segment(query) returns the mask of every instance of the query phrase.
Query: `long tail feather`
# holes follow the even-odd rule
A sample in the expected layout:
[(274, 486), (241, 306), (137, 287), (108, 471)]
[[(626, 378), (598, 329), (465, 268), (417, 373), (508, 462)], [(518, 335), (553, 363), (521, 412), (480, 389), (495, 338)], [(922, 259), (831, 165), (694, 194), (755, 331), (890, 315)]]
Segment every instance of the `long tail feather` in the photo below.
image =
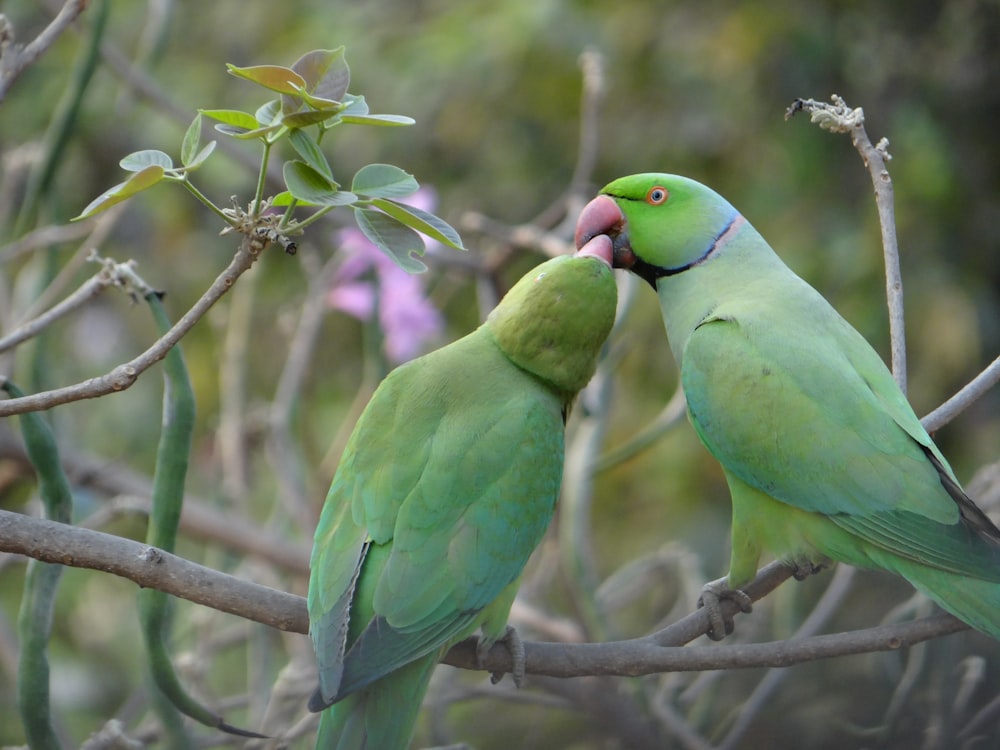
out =
[(420, 707), (439, 654), (436, 652), (413, 662), (326, 709), (321, 717), (315, 750), (406, 750), (412, 737)]

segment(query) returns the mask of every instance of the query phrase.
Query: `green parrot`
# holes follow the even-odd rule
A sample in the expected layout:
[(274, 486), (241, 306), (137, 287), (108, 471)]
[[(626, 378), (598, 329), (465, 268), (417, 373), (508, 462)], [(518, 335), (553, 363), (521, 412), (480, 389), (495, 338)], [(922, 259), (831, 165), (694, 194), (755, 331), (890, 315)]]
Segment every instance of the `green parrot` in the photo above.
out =
[(315, 532), (308, 596), (310, 632), (319, 666), (319, 685), (308, 708), (322, 712), (316, 748), (333, 749), (404, 750), (411, 740), (418, 711), (434, 666), (450, 646), (481, 629), (480, 653), (513, 632), (505, 625), (525, 565), (552, 519), (562, 478), (565, 422), (575, 396), (594, 374), (598, 356), (614, 322), (617, 297), (610, 238), (601, 235), (573, 256), (561, 256), (539, 265), (516, 284), (476, 331), (449, 345), (397, 368), (378, 387), (350, 436)]
[(649, 283), (658, 295), (669, 342), (678, 366), (690, 420), (702, 442), (722, 466), (732, 497), (732, 552), (727, 578), (708, 584), (702, 602), (711, 609), (712, 637), (721, 638), (733, 628), (718, 610), (718, 597), (730, 597), (749, 612), (749, 598), (738, 589), (753, 579), (763, 550), (796, 568), (799, 578), (832, 561), (895, 572), (969, 626), (1000, 639), (1000, 531), (963, 491), (946, 460), (926, 432), (880, 357), (820, 294), (787, 267), (758, 232), (727, 201), (706, 186), (681, 176), (651, 173), (624, 177), (607, 184), (580, 214), (575, 235), (578, 246), (601, 234), (613, 238), (615, 266), (629, 269)]

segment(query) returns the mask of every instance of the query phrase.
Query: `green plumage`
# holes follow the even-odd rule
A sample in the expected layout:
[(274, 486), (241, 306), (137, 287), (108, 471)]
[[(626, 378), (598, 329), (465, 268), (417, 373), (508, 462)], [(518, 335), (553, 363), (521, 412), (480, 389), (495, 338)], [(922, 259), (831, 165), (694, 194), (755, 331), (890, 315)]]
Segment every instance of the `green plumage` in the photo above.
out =
[(947, 610), (983, 632), (1000, 638), (1000, 532), (961, 490), (947, 462), (932, 441), (877, 353), (816, 291), (784, 265), (760, 234), (723, 198), (699, 183), (673, 175), (643, 174), (611, 182), (579, 218), (578, 242), (600, 233), (615, 234), (615, 263), (641, 274), (657, 291), (671, 348), (679, 365), (690, 418), (702, 442), (723, 466), (733, 500), (732, 555), (727, 584), (736, 589), (753, 579), (763, 550), (793, 564), (808, 565), (837, 560), (863, 567), (888, 569), (904, 577)]
[(314, 710), (325, 709), (316, 748), (387, 750), (407, 748), (431, 671), (446, 649), (481, 628), (487, 642), (502, 637), (521, 572), (552, 518), (562, 476), (564, 420), (574, 397), (593, 374), (599, 352), (614, 320), (616, 297), (609, 245), (604, 259), (581, 255), (550, 260), (527, 275), (509, 292), (483, 326), (461, 340), (394, 370), (380, 385), (355, 427), (331, 486), (315, 536), (309, 591), (311, 634), (319, 664), (320, 685), (309, 706)]

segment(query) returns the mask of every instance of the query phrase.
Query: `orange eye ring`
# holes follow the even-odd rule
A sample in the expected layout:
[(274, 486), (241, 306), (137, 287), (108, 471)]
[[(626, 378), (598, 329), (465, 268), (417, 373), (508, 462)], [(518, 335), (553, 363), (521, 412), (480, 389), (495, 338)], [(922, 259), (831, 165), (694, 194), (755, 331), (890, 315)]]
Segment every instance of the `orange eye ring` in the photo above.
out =
[(669, 196), (669, 191), (661, 186), (657, 185), (650, 188), (647, 193), (645, 200), (651, 205), (659, 205), (665, 202)]

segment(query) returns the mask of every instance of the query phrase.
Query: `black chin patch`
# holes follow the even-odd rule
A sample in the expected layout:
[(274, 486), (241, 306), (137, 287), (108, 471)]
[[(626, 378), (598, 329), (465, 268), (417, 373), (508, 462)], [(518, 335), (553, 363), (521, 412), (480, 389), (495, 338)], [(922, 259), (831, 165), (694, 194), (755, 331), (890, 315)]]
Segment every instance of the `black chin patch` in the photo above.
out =
[(645, 261), (638, 257), (631, 248), (627, 232), (623, 231), (609, 233), (613, 243), (613, 267), (631, 271), (647, 282), (655, 291), (656, 287), (656, 279), (664, 275), (664, 270)]

